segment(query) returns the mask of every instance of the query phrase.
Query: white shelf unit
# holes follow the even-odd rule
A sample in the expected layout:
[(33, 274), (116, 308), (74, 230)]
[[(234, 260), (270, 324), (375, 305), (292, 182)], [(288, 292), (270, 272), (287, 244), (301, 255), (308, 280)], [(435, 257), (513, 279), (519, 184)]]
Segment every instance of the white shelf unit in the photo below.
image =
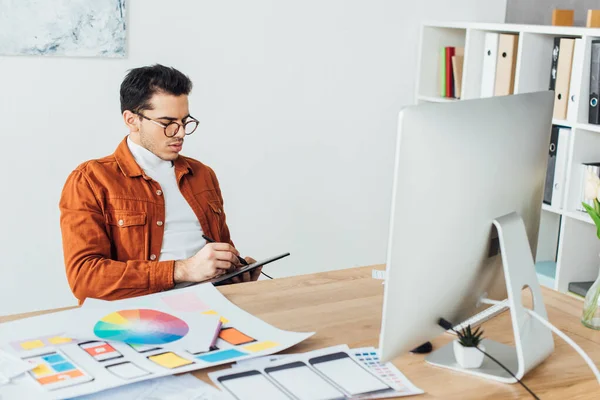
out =
[(571, 143), (568, 156), (566, 186), (567, 190), (563, 207), (559, 208), (544, 204), (540, 205), (542, 209), (536, 261), (556, 263), (555, 277), (540, 276), (540, 283), (567, 294), (569, 282), (592, 281), (597, 278), (600, 265), (600, 241), (596, 235), (596, 228), (591, 219), (586, 213), (579, 211), (581, 183), (581, 162), (600, 162), (600, 125), (588, 124), (588, 111), (591, 41), (600, 38), (600, 29), (532, 25), (446, 22), (430, 22), (422, 26), (420, 38), (415, 99), (416, 103), (460, 101), (456, 99), (448, 99), (440, 96), (440, 50), (446, 46), (464, 47), (464, 61), (462, 81), (461, 100), (480, 98), (485, 36), (486, 32), (519, 34), (514, 90), (514, 94), (548, 90), (554, 37), (582, 38), (585, 49), (582, 59), (573, 59), (573, 65), (580, 62), (582, 74), (580, 90), (573, 103), (577, 110), (574, 120), (552, 120), (553, 125), (571, 128)]
[(450, 102), (459, 101), (458, 99), (441, 97), (429, 96), (420, 96), (419, 95), (418, 100), (424, 102), (440, 102), (438, 103)]

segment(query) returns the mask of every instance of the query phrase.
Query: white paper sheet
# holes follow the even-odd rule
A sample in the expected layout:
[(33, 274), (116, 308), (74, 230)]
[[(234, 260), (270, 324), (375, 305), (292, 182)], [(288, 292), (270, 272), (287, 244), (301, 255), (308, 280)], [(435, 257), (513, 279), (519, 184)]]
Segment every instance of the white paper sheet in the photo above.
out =
[(416, 386), (390, 362), (383, 364), (380, 362), (378, 349), (371, 347), (366, 347), (364, 348), (357, 348), (351, 349), (348, 353), (356, 360), (387, 383), (403, 396), (406, 396), (425, 393), (421, 389)]
[(255, 367), (258, 365), (266, 365), (272, 362), (281, 360), (292, 355), (288, 354), (282, 354), (280, 355), (276, 354), (274, 355), (270, 355), (254, 358), (243, 360), (238, 361), (230, 366), (233, 368), (245, 367), (243, 368), (251, 367)]
[[(206, 353), (194, 354), (190, 351), (170, 350), (155, 345), (133, 346), (119, 342), (105, 341), (98, 337), (91, 338), (100, 343), (85, 344), (65, 337), (65, 331), (90, 330), (89, 325), (78, 327), (84, 320), (86, 325), (95, 322), (90, 316), (107, 306), (104, 302), (92, 302), (81, 308), (0, 324), (1, 348), (18, 357), (43, 362), (45, 366), (27, 373), (7, 384), (0, 386), (0, 398), (21, 398), (54, 399), (71, 398), (132, 383), (275, 353), (288, 348), (310, 337), (315, 333), (299, 333), (280, 330), (251, 315), (230, 302), (213, 286), (208, 284), (124, 300), (110, 302), (111, 307), (123, 309), (140, 309), (161, 310), (180, 317), (190, 325), (199, 316), (220, 318), (223, 325), (214, 349)], [(51, 385), (63, 385), (63, 381), (74, 385), (48, 390)]]
[(93, 394), (78, 397), (74, 400), (230, 400), (232, 397), (218, 390), (212, 386), (189, 374), (177, 376), (168, 376), (147, 381), (139, 382), (125, 386), (108, 390)]
[(0, 350), (0, 385), (7, 383), (13, 378), (18, 376), (36, 367), (29, 363), (24, 362), (19, 358), (15, 356), (4, 351)]

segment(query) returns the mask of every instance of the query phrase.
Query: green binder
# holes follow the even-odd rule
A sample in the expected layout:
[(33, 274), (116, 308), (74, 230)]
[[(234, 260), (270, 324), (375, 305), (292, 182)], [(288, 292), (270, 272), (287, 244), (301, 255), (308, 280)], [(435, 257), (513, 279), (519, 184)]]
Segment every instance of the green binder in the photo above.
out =
[(440, 53), (440, 96), (443, 97), (448, 97), (446, 85), (446, 52), (445, 47), (442, 47)]

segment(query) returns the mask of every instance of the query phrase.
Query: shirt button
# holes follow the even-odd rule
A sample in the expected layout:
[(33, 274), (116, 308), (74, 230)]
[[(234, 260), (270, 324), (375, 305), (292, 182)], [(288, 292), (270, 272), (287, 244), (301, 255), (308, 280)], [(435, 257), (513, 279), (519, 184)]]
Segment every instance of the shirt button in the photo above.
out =
[(156, 260), (156, 256), (157, 255), (154, 254), (150, 255), (150, 260), (152, 260), (152, 261)]
[(161, 190), (157, 190), (156, 193), (158, 196), (162, 195), (162, 191)]
[(119, 227), (120, 226), (123, 226), (124, 224), (124, 222), (121, 218), (118, 222)]
[(157, 225), (160, 226), (164, 225), (163, 224), (163, 222), (161, 221), (157, 221)]

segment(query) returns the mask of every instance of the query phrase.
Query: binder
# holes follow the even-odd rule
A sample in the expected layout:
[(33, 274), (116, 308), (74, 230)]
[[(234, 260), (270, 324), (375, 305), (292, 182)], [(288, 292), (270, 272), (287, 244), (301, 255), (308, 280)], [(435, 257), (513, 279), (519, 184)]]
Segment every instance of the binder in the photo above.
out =
[(598, 104), (600, 89), (600, 40), (593, 40), (592, 43), (591, 53), (590, 76), (589, 99), (589, 109), (588, 122), (591, 124), (600, 124), (600, 113)]
[(464, 55), (456, 55), (452, 58), (452, 62), (454, 79), (455, 97), (457, 98), (461, 98), (462, 82), (463, 65), (464, 61)]
[(586, 27), (589, 28), (596, 28), (600, 27), (600, 10), (593, 10), (589, 9), (587, 14)]
[(567, 113), (568, 99), (572, 65), (575, 40), (566, 38), (560, 38), (560, 50), (558, 60), (557, 73), (555, 89), (555, 97), (553, 117), (562, 120), (566, 119)]
[(483, 60), (481, 84), (480, 97), (483, 98), (494, 96), (494, 91), (497, 59), (499, 34), (495, 33), (486, 33), (485, 36), (484, 55)]
[(446, 71), (445, 69), (446, 77), (445, 75), (446, 81), (446, 97), (455, 97), (454, 90), (453, 78), (452, 69), (452, 58), (455, 53), (455, 47), (446, 47), (445, 55)]
[(557, 72), (558, 62), (558, 58), (560, 50), (560, 37), (555, 37), (554, 42), (552, 54), (552, 60), (550, 77), (549, 90), (555, 90), (555, 85)]
[(567, 120), (574, 122), (577, 122), (578, 117), (579, 101), (582, 77), (582, 67), (584, 56), (584, 44), (583, 39), (575, 39), (575, 43), (571, 73), (567, 112)]
[(570, 145), (571, 130), (568, 128), (559, 128), (558, 139), (558, 144), (556, 150), (556, 162), (553, 181), (551, 206), (559, 209), (563, 208), (564, 201), (566, 190), (565, 186), (566, 178), (566, 174), (569, 145)]
[(439, 64), (440, 70), (439, 74), (440, 84), (440, 97), (447, 97), (446, 90), (446, 72), (445, 51), (445, 47), (442, 47), (440, 51)]
[(559, 126), (552, 126), (551, 136), (549, 146), (549, 151), (545, 184), (544, 191), (543, 203), (550, 205), (552, 204), (553, 187), (554, 183), (554, 178), (556, 163), (556, 158), (558, 142), (559, 130)]
[(516, 64), (518, 41), (518, 35), (506, 34), (499, 34), (498, 49), (494, 95), (499, 96), (514, 94), (514, 85)]

